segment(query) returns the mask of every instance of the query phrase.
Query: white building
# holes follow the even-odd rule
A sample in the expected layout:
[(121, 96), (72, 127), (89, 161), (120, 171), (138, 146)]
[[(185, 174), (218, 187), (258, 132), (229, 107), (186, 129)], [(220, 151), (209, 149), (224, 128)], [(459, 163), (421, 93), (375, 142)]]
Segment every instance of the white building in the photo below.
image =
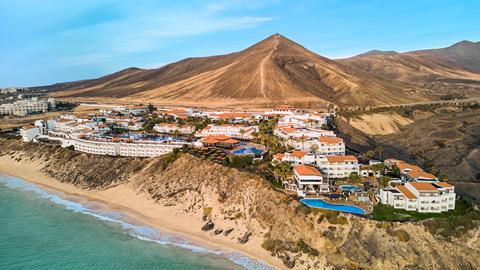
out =
[(37, 98), (33, 98), (29, 100), (21, 100), (8, 104), (0, 104), (0, 115), (8, 115), (25, 116), (34, 113), (43, 113), (47, 112), (49, 108), (54, 110), (55, 106), (55, 99), (50, 98), (46, 101), (44, 100), (38, 100)]
[(74, 139), (74, 149), (82, 152), (101, 155), (122, 156), (151, 157), (160, 156), (171, 152), (175, 148), (182, 147), (183, 143), (178, 143), (168, 142), (170, 143), (152, 142), (137, 141), (129, 142), (114, 141), (100, 140)]
[(302, 143), (300, 149), (307, 151), (312, 151), (316, 149), (314, 153), (318, 155), (330, 156), (335, 155), (340, 156), (345, 154), (345, 144), (342, 138), (335, 137), (319, 137), (319, 138), (308, 141)]
[(302, 165), (298, 165), (293, 168), (295, 181), (296, 181), (296, 187), (299, 195), (303, 196), (310, 194), (316, 194), (329, 192), (329, 180), (327, 175), (323, 174), (317, 169), (313, 166)]
[(319, 128), (323, 125), (328, 123), (325, 115), (317, 113), (309, 114), (311, 113), (296, 113), (294, 114), (289, 114), (282, 116), (278, 123), (279, 126), (289, 126), (299, 128)]
[(317, 156), (316, 162), (318, 167), (323, 171), (331, 178), (341, 178), (348, 177), (351, 173), (355, 173), (359, 174), (359, 167), (358, 160), (355, 156), (349, 155), (344, 156)]
[(307, 128), (295, 128), (288, 126), (277, 126), (274, 130), (274, 134), (279, 137), (285, 139), (283, 140), (295, 139), (298, 141), (304, 141), (316, 139), (322, 137), (336, 137), (335, 133), (332, 131), (319, 129)]
[(222, 135), (239, 138), (248, 139), (253, 139), (253, 133), (260, 131), (258, 126), (229, 125), (227, 124), (221, 125), (217, 125), (211, 124), (201, 130), (197, 131), (196, 136), (203, 137), (209, 136)]
[(270, 111), (266, 112), (265, 113), (266, 116), (273, 116), (286, 115), (290, 115), (295, 113), (296, 111), (295, 107), (287, 105), (281, 105), (283, 106), (278, 106)]
[(398, 185), (393, 188), (385, 189), (380, 189), (378, 195), (379, 201), (383, 204), (390, 205), (397, 209), (403, 209), (409, 211), (415, 211), (429, 213), (438, 213), (450, 210), (455, 209), (455, 199), (456, 197), (453, 186), (445, 182), (428, 183), (416, 182), (410, 182), (403, 185)]
[(273, 156), (273, 162), (278, 161), (285, 161), (296, 165), (301, 164), (314, 164), (315, 162), (315, 157), (313, 154), (303, 151), (291, 151), (293, 152), (282, 153), (278, 153), (274, 155)]
[(166, 123), (159, 123), (161, 124), (157, 124), (152, 128), (156, 131), (162, 133), (173, 133), (177, 131), (182, 134), (189, 134), (194, 132), (195, 130), (196, 129), (192, 126), (188, 125), (182, 125)]
[(39, 126), (30, 125), (26, 125), (28, 126), (23, 126), (20, 131), (20, 134), (24, 142), (32, 142), (34, 138), (42, 134), (41, 133)]

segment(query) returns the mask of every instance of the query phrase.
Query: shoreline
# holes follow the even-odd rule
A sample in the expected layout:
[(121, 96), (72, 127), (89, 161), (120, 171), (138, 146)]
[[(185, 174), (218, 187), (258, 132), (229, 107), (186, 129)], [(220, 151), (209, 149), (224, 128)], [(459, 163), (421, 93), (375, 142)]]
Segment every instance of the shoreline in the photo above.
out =
[(85, 190), (68, 183), (63, 183), (40, 172), (41, 164), (33, 162), (17, 161), (3, 155), (0, 159), (0, 173), (11, 176), (20, 178), (25, 181), (36, 185), (44, 189), (57, 193), (60, 197), (85, 204), (89, 202), (94, 203), (99, 203), (108, 210), (121, 212), (129, 220), (155, 228), (164, 233), (180, 237), (193, 245), (205, 248), (212, 251), (228, 252), (240, 254), (276, 269), (287, 269), (281, 261), (273, 257), (261, 247), (262, 239), (258, 237), (252, 237), (250, 241), (244, 244), (239, 244), (221, 235), (215, 237), (212, 231), (204, 232), (200, 229), (204, 222), (188, 214), (174, 213), (171, 208), (157, 204), (143, 193), (135, 191), (127, 182), (105, 190)]

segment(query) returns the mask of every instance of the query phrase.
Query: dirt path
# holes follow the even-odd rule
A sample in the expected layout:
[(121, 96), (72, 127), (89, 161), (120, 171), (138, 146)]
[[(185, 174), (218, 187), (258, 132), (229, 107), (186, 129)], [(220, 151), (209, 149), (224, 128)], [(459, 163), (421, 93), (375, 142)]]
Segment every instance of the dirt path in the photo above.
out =
[(279, 39), (277, 38), (275, 38), (275, 43), (273, 48), (269, 53), (260, 63), (259, 67), (259, 71), (261, 87), (261, 92), (263, 96), (263, 97), (267, 97), (265, 93), (265, 66), (267, 61), (271, 56), (273, 53), (277, 48), (279, 43)]

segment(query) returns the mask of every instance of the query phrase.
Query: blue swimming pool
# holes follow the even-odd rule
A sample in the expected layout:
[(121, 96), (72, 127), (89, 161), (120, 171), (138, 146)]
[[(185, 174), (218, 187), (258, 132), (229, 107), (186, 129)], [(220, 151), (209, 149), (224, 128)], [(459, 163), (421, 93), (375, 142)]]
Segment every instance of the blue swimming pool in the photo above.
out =
[(351, 185), (342, 185), (338, 187), (340, 188), (340, 189), (344, 191), (356, 192), (361, 190), (361, 188), (357, 186)]
[(301, 199), (300, 202), (310, 207), (330, 210), (356, 214), (363, 215), (365, 215), (365, 211), (362, 209), (358, 207), (347, 205), (336, 204), (332, 204), (320, 199)]
[(258, 156), (258, 155), (262, 155), (264, 151), (255, 147), (248, 147), (239, 149), (233, 151), (233, 154), (238, 155), (245, 155), (252, 154)]

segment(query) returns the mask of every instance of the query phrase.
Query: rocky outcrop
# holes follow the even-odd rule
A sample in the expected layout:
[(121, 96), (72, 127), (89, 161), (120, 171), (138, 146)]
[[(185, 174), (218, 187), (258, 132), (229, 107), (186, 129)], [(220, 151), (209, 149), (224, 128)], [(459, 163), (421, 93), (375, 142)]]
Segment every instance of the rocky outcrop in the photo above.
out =
[(171, 165), (162, 158), (140, 158), (110, 157), (89, 155), (53, 146), (36, 144), (27, 144), (14, 140), (0, 140), (0, 155), (7, 155), (20, 162), (25, 159), (37, 162), (43, 172), (63, 182), (68, 182), (85, 189), (104, 189), (127, 183), (136, 187), (139, 192), (144, 192), (159, 204), (170, 207), (174, 211), (188, 214), (204, 221), (205, 233), (215, 237), (225, 237), (234, 241), (250, 244), (252, 236), (264, 238), (262, 247), (283, 261), (286, 267), (297, 269), (322, 269), (324, 264), (339, 269), (474, 269), (480, 264), (478, 245), (465, 245), (466, 240), (474, 235), (471, 231), (458, 238), (445, 238), (431, 234), (422, 223), (387, 223), (377, 222), (354, 216), (316, 210), (306, 207), (293, 198), (275, 189), (264, 179), (256, 175), (226, 167), (185, 154), (179, 155)]

